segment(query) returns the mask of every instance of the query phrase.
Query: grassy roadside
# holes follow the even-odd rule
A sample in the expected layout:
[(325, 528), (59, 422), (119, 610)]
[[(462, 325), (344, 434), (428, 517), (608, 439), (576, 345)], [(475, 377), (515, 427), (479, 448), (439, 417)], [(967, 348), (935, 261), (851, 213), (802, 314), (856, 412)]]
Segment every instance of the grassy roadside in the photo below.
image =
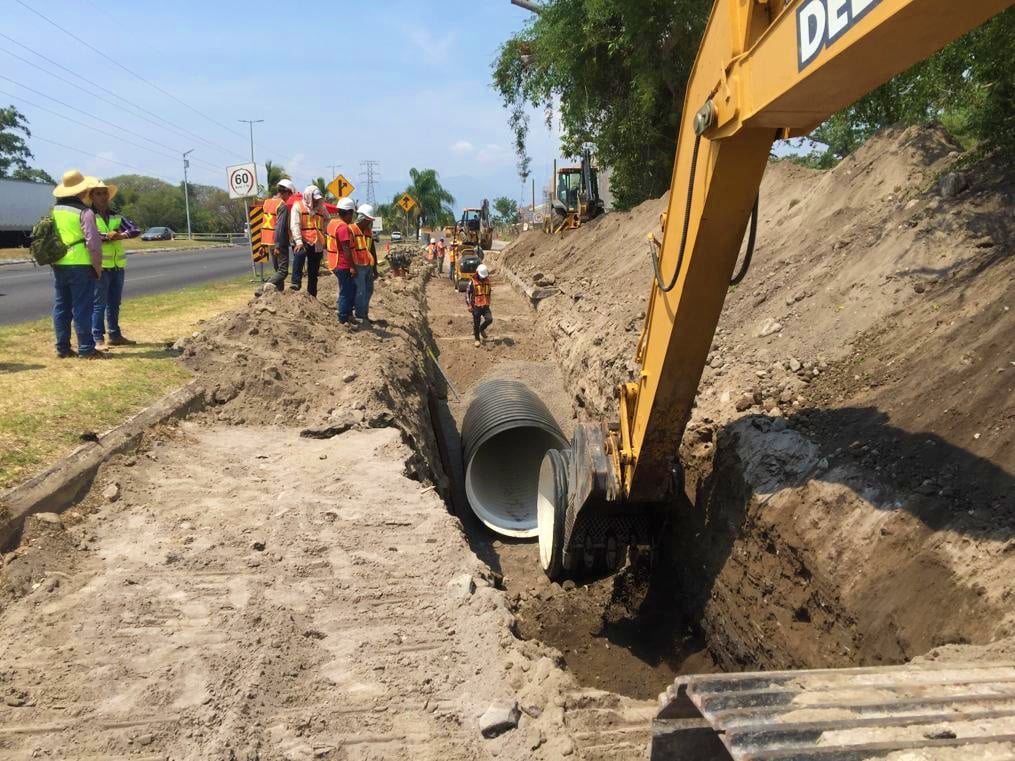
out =
[[(217, 247), (227, 245), (223, 243), (214, 243), (185, 240), (159, 241), (142, 241), (138, 239), (125, 241), (125, 249), (129, 252), (142, 252), (154, 249), (187, 249)], [(0, 260), (27, 259), (31, 257), (29, 249), (24, 247), (14, 247), (12, 248), (0, 248)]]
[(107, 430), (171, 390), (188, 382), (191, 374), (179, 364), (167, 346), (194, 330), (198, 322), (243, 304), (252, 296), (248, 277), (244, 277), (125, 301), (119, 318), (125, 334), (139, 343), (135, 346), (113, 349), (113, 358), (105, 361), (61, 360), (55, 359), (51, 318), (0, 328), (0, 377), (6, 381), (8, 393), (0, 410), (0, 489), (15, 485), (80, 445), (82, 432)]

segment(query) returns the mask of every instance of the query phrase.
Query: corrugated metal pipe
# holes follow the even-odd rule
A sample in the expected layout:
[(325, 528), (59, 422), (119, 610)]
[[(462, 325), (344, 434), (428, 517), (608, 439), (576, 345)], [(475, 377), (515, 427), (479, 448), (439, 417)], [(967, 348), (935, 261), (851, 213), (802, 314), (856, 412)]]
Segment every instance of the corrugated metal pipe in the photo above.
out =
[(543, 402), (521, 382), (508, 380), (490, 380), (479, 385), (467, 410), (462, 427), (466, 493), (471, 509), (484, 524), (499, 534), (524, 538), (535, 537), (539, 473), (542, 460), (548, 450), (566, 448), (566, 442), (560, 428)]

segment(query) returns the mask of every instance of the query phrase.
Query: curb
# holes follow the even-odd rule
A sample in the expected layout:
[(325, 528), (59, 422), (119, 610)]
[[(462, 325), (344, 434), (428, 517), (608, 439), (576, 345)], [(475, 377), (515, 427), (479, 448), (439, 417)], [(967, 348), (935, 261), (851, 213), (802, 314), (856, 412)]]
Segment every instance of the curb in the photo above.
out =
[[(224, 244), (197, 247), (173, 248), (138, 249), (125, 251), (125, 255), (140, 254), (145, 254), (165, 252), (192, 252), (203, 251), (222, 248), (239, 247), (232, 244), (222, 243)], [(0, 267), (21, 264), (32, 263), (34, 259), (28, 258), (23, 259), (11, 259), (0, 260)]]
[(171, 393), (101, 436), (97, 442), (85, 444), (55, 463), (42, 473), (0, 495), (0, 551), (9, 550), (19, 538), (25, 519), (30, 515), (41, 512), (62, 512), (80, 500), (90, 488), (101, 465), (113, 456), (137, 448), (145, 431), (151, 427), (175, 419), (182, 419), (206, 406), (205, 389), (194, 382)]

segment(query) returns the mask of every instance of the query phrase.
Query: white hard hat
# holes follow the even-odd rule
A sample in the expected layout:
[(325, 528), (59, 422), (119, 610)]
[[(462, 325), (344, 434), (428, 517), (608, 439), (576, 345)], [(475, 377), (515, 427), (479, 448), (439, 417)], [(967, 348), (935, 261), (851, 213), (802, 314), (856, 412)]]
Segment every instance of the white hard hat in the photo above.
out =
[(295, 187), (291, 180), (287, 179), (282, 179), (277, 183), (277, 187), (286, 189), (290, 192), (295, 192)]
[(486, 264), (480, 264), (477, 269), (478, 276), (482, 279), (486, 279), (489, 275), (489, 270)]
[(366, 218), (371, 220), (375, 219), (373, 206), (369, 204), (362, 204), (357, 210), (358, 214)]
[(346, 211), (354, 211), (356, 207), (354, 201), (349, 197), (343, 197), (338, 201), (337, 206), (339, 210)]

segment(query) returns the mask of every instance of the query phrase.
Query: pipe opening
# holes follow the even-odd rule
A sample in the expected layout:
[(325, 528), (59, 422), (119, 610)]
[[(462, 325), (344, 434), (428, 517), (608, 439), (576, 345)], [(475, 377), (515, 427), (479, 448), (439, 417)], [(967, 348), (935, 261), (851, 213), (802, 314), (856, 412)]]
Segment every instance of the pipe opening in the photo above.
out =
[(562, 432), (544, 403), (524, 384), (514, 380), (497, 379), (483, 382), (477, 386), (462, 425), (462, 441), (465, 458), (465, 491), (471, 509), (488, 528), (503, 535), (518, 538), (534, 538), (537, 534), (537, 509), (540, 467), (547, 450), (564, 448), (566, 443)]
[(537, 524), (537, 503), (540, 467), (547, 450), (566, 446), (562, 438), (540, 428), (523, 426), (510, 429), (494, 436), (480, 445), (467, 464), (465, 480), (466, 493), (471, 507), (483, 523), (493, 530), (509, 536), (527, 538), (536, 536)]

